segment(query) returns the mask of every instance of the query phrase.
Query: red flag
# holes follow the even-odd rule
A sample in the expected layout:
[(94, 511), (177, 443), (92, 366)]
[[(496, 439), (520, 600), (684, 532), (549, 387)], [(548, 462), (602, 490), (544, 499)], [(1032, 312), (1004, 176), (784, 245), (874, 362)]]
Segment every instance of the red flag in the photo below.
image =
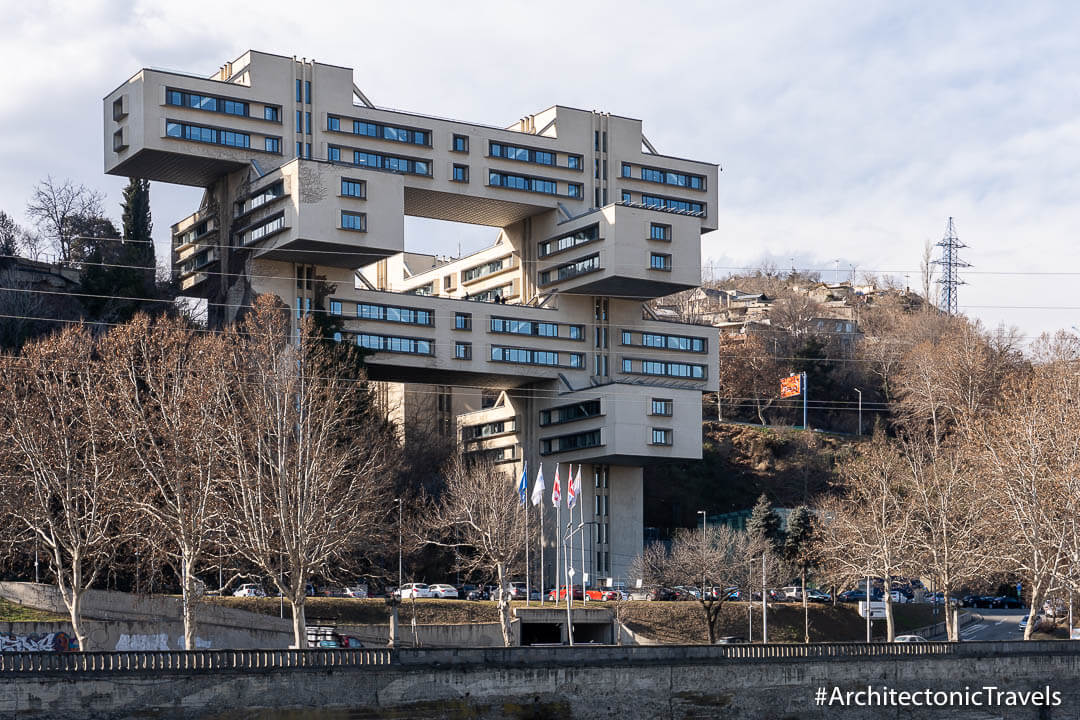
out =
[(552, 502), (554, 507), (558, 507), (560, 503), (561, 499), (559, 472), (559, 467), (557, 462), (552, 491)]

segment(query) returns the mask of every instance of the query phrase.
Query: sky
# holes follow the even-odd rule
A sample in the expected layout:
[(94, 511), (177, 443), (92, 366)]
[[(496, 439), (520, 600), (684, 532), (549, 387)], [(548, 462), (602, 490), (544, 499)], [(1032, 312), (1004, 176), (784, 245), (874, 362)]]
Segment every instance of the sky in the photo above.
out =
[[(102, 97), (143, 66), (206, 74), (250, 48), (355, 68), (355, 82), (376, 105), (494, 125), (506, 125), (556, 103), (644, 119), (644, 132), (660, 153), (719, 163), (717, 230), (702, 237), (703, 263), (716, 276), (763, 264), (821, 271), (824, 279), (885, 272), (919, 289), (919, 262), (925, 241), (938, 242), (952, 215), (970, 267), (959, 290), (960, 310), (991, 326), (1014, 325), (1027, 337), (1080, 324), (1080, 302), (1072, 288), (1080, 276), (1080, 251), (1073, 248), (1080, 207), (1080, 5), (1061, 3), (832, 1), (800, 2), (444, 2), (262, 2), (258, 3), (105, 1), (35, 2), (0, 0), (6, 33), (0, 51), (6, 86), (0, 102), (0, 208), (21, 221), (35, 183), (46, 176), (70, 179), (107, 193), (107, 209), (117, 220), (123, 179), (103, 175)], [(408, 250), (444, 254), (475, 250), (494, 242), (492, 229), (409, 219), (405, 237)], [(151, 193), (159, 261), (167, 257), (169, 225), (196, 209), (201, 190), (153, 183)]]

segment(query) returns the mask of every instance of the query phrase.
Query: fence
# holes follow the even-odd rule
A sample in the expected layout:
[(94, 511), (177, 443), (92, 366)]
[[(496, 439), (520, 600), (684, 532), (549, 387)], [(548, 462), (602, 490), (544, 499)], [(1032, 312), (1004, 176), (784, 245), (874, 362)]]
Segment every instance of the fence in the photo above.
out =
[(0, 674), (52, 672), (69, 673), (96, 673), (176, 671), (180, 672), (230, 670), (249, 670), (354, 667), (392, 664), (392, 651), (387, 649), (345, 649), (341, 650), (204, 650), (182, 651), (84, 652), (56, 653), (28, 652), (0, 652)]

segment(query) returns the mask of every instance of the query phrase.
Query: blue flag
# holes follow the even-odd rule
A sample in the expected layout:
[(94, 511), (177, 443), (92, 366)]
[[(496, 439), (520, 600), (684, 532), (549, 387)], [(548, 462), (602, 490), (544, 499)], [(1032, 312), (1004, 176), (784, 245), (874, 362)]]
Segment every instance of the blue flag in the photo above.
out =
[(523, 507), (526, 505), (528, 493), (527, 482), (528, 478), (527, 467), (527, 460), (524, 464), (523, 471), (520, 479), (518, 491), (519, 492), (520, 502)]

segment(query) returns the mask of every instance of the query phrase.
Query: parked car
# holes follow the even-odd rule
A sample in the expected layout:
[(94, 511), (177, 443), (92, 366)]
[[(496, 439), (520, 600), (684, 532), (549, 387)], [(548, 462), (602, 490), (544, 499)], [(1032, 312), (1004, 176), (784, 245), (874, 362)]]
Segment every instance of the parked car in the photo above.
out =
[(457, 589), (448, 584), (433, 584), (428, 586), (430, 597), (446, 599), (457, 599), (459, 596)]
[(898, 590), (891, 590), (890, 593), (891, 602), (895, 604), (901, 604), (909, 602), (907, 596)]
[(417, 598), (431, 598), (432, 595), (428, 585), (424, 583), (407, 583), (400, 588), (394, 591), (394, 596), (402, 599)]
[(1002, 608), (1015, 609), (1019, 609), (1023, 607), (1022, 602), (1018, 598), (1010, 596), (998, 596), (999, 605), (998, 606)]
[(466, 600), (479, 601), (491, 600), (491, 596), (488, 590), (483, 586), (465, 586), (470, 588), (465, 595)]
[(344, 595), (349, 598), (364, 599), (368, 598), (368, 589), (366, 585), (357, 585), (344, 588)]
[(251, 583), (247, 583), (241, 585), (238, 589), (233, 592), (233, 596), (238, 597), (266, 597), (266, 595), (262, 588), (257, 584)]
[(526, 599), (526, 592), (529, 596), (529, 599), (536, 600), (540, 600), (540, 591), (535, 588), (528, 588), (525, 582), (516, 581), (510, 583), (509, 590), (512, 599), (517, 600), (522, 600)]
[(590, 588), (585, 590), (585, 596), (584, 598), (586, 602), (593, 601), (615, 601), (623, 599), (620, 591), (607, 588)]
[(783, 594), (783, 598), (786, 599), (800, 601), (802, 600), (802, 590), (801, 586), (785, 586), (779, 591)]
[(896, 636), (894, 642), (899, 643), (909, 643), (928, 642), (925, 638), (919, 635), (909, 634), (907, 635), (902, 635)]
[(717, 638), (715, 644), (744, 644), (748, 642), (744, 637), (740, 636), (723, 636)]
[(866, 593), (862, 590), (849, 590), (840, 593), (837, 598), (840, 602), (847, 603), (866, 601)]
[[(550, 590), (548, 594), (548, 600), (565, 600), (567, 596), (567, 590), (566, 586), (560, 586), (558, 589), (558, 595), (556, 598), (556, 589)], [(572, 600), (584, 600), (584, 594), (581, 585), (571, 585), (571, 596)]]
[(827, 603), (831, 602), (832, 598), (830, 594), (817, 589), (807, 588), (806, 594), (809, 602)]

